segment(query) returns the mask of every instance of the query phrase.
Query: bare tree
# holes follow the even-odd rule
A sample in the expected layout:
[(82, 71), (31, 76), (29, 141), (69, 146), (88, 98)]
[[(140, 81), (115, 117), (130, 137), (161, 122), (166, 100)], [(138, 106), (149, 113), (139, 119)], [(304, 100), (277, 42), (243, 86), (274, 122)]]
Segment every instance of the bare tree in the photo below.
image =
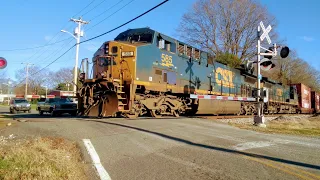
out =
[[(41, 87), (46, 86), (50, 87), (52, 84), (51, 78), (50, 75), (50, 71), (46, 69), (42, 70), (41, 71), (41, 67), (37, 66), (31, 66), (29, 67), (28, 86), (28, 92), (38, 94), (38, 92), (43, 88)], [(24, 68), (17, 70), (15, 74), (16, 78), (20, 84), (16, 86), (19, 87), (23, 84), (25, 85), (26, 72)], [(19, 88), (19, 93), (22, 93), (22, 88)], [(23, 92), (24, 94), (24, 89)]]
[(282, 59), (279, 57), (275, 58), (274, 63), (276, 64), (275, 68), (270, 71), (264, 72), (263, 71), (263, 75), (275, 80), (282, 82), (284, 84), (289, 84), (302, 83), (310, 87), (314, 90), (320, 90), (320, 72), (311, 66), (305, 61), (297, 56), (296, 52), (292, 51), (288, 57), (284, 59)]
[[(193, 6), (191, 10), (183, 16), (178, 32), (182, 39), (216, 56), (222, 53), (227, 53), (235, 55), (242, 60), (252, 59), (256, 54), (257, 27), (259, 26), (260, 21), (262, 21), (266, 24), (270, 24), (274, 29), (276, 25), (275, 18), (268, 13), (267, 9), (254, 0), (198, 0)], [(275, 41), (276, 35), (274, 30), (269, 34)]]
[(5, 94), (8, 93), (8, 86), (7, 84), (9, 80), (7, 76), (6, 71), (0, 70), (0, 94), (5, 93)]
[(69, 68), (62, 68), (58, 70), (58, 71), (50, 73), (52, 74), (52, 79), (56, 84), (56, 85), (60, 83), (68, 83), (72, 84), (73, 80), (73, 69)]

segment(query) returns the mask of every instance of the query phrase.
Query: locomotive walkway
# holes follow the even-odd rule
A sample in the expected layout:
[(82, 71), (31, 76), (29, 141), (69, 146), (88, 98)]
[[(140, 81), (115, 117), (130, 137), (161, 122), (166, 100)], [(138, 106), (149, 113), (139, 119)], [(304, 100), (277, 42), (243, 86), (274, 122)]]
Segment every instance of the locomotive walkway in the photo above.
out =
[[(59, 136), (79, 142), (87, 162), (92, 162), (83, 144), (83, 139), (90, 139), (100, 158), (101, 163), (113, 180), (122, 179), (217, 179), (320, 179), (320, 139), (276, 134), (265, 134), (236, 128), (210, 120), (195, 118), (187, 118), (181, 117), (177, 119), (166, 118), (162, 119), (153, 119), (147, 118), (134, 120), (116, 119), (90, 119), (63, 117), (58, 118), (40, 117), (35, 114), (16, 115), (16, 119), (23, 119), (28, 122), (18, 122), (0, 133), (6, 135), (13, 134), (18, 137), (29, 136)], [(2, 112), (7, 110), (0, 108)]]

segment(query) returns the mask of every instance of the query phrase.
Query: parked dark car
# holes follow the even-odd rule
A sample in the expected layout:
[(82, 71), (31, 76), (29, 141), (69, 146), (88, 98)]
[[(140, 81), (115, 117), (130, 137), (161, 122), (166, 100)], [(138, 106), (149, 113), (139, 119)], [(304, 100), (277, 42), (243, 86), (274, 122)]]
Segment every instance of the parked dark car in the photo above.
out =
[(10, 113), (13, 113), (14, 114), (20, 111), (28, 112), (31, 113), (31, 106), (29, 102), (25, 99), (12, 99), (10, 102)]
[(38, 103), (38, 105), (37, 110), (38, 110), (40, 115), (43, 115), (44, 112), (49, 113), (53, 116), (59, 115), (64, 113), (68, 113), (72, 115), (72, 116), (76, 116), (77, 114), (77, 104), (72, 102), (70, 99), (66, 98), (48, 98), (42, 103)]

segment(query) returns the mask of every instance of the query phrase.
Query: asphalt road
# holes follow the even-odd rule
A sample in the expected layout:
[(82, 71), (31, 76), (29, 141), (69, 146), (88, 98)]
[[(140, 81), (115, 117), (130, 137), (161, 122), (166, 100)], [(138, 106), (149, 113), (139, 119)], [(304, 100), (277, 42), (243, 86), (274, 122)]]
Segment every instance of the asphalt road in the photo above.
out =
[[(90, 139), (100, 157), (102, 164), (113, 180), (152, 179), (184, 179), (273, 179), (320, 179), (320, 138), (312, 138), (273, 134), (266, 134), (240, 129), (205, 119), (181, 117), (177, 119), (166, 118), (162, 119), (154, 119), (148, 118), (133, 120), (128, 120), (119, 118), (103, 119), (73, 118), (69, 116), (54, 118), (48, 116), (40, 116), (34, 113), (30, 114), (21, 114), (15, 115), (15, 120), (23, 119), (27, 122), (19, 122), (1, 131), (0, 135), (6, 135), (13, 134), (19, 137), (30, 136), (59, 136), (76, 141), (80, 144), (87, 162), (92, 162), (83, 145), (82, 139)], [(5, 113), (6, 109), (0, 108), (0, 113)]]

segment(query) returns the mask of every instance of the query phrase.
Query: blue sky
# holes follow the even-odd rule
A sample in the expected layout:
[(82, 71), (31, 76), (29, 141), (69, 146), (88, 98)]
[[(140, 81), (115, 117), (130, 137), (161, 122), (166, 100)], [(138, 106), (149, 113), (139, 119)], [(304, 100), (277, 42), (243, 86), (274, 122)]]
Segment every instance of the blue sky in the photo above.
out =
[[(0, 57), (5, 57), (8, 62), (7, 68), (0, 71), (6, 71), (7, 75), (14, 79), (15, 70), (23, 68), (22, 62), (30, 62), (41, 66), (45, 66), (56, 58), (61, 54), (70, 46), (74, 44), (76, 40), (65, 41), (56, 45), (38, 49), (19, 51), (1, 51), (2, 50), (23, 48), (39, 46), (68, 38), (71, 36), (67, 34), (59, 32), (62, 28), (71, 32), (76, 25), (68, 20), (93, 0), (70, 0), (66, 1), (62, 0), (47, 1), (35, 0), (11, 0), (1, 2), (0, 20), (1, 24), (0, 38)], [(304, 59), (317, 69), (320, 70), (320, 52), (317, 45), (320, 39), (319, 31), (320, 25), (320, 1), (314, 0), (310, 0), (302, 2), (297, 0), (284, 1), (269, 0), (262, 0), (261, 3), (266, 6), (269, 10), (277, 19), (278, 25), (277, 29), (273, 29), (279, 33), (281, 39), (285, 39), (288, 46), (298, 52), (298, 56)], [(161, 32), (171, 36), (175, 36), (182, 15), (190, 9), (195, 0), (170, 0), (168, 3), (136, 21), (114, 32), (85, 44), (81, 44), (80, 49), (79, 59), (87, 58), (91, 58), (95, 50), (105, 41), (111, 40), (119, 33), (129, 28), (145, 27), (148, 26)], [(130, 3), (131, 0), (123, 0), (116, 6), (109, 11), (95, 19), (91, 19), (118, 2), (109, 0), (95, 0), (91, 5), (77, 16), (83, 14), (98, 4), (103, 1), (101, 5), (92, 11), (83, 16), (83, 20), (92, 20), (89, 25), (85, 25), (85, 35), (82, 39), (89, 38), (109, 30), (138, 15), (148, 9), (161, 2), (163, 0), (135, 0)], [(75, 48), (49, 67), (52, 70), (56, 70), (62, 67), (70, 67), (74, 66)], [(91, 27), (128, 3), (130, 4), (100, 24), (87, 31)]]

